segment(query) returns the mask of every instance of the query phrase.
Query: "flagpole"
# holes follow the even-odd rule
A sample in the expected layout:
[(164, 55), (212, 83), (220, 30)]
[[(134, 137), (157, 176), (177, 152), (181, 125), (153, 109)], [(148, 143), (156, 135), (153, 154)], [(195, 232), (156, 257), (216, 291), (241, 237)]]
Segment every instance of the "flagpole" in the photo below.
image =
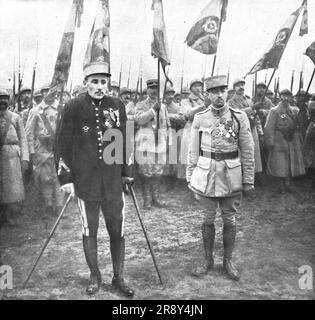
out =
[(294, 77), (295, 71), (293, 68), (291, 78), (291, 82), (290, 91), (293, 92), (294, 81)]
[[(224, 4), (222, 1), (222, 5), (220, 18), (218, 32), (218, 44), (219, 46), (219, 42), (221, 31), (223, 19), (222, 20), (223, 16)], [(215, 69), (217, 53), (214, 55), (213, 62), (211, 76), (211, 78), (214, 74), (214, 69)]]
[(315, 73), (315, 67), (312, 74), (312, 75), (307, 88), (305, 96), (307, 96), (309, 92), (311, 86)]
[[(157, 61), (158, 73), (158, 87), (157, 98), (157, 102), (160, 103), (160, 60), (158, 57)], [(157, 149), (158, 143), (158, 139), (159, 125), (160, 111), (161, 110), (157, 111), (157, 121), (156, 128), (155, 141), (155, 145)]]

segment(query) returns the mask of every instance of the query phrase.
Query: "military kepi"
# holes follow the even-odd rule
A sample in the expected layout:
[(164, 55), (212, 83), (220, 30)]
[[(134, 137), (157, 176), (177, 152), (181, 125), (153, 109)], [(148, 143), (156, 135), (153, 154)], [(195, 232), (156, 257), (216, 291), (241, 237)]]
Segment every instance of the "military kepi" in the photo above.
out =
[(147, 88), (157, 88), (158, 86), (158, 80), (156, 79), (150, 79), (152, 80), (148, 80), (147, 83)]
[(210, 77), (205, 80), (206, 82), (206, 89), (207, 91), (213, 89), (220, 87), (228, 87), (227, 76), (223, 75), (220, 75), (216, 76)]
[(109, 72), (109, 66), (107, 63), (103, 62), (93, 62), (86, 64), (83, 69), (84, 78), (86, 78), (91, 75), (96, 74), (104, 74), (110, 77), (111, 75)]

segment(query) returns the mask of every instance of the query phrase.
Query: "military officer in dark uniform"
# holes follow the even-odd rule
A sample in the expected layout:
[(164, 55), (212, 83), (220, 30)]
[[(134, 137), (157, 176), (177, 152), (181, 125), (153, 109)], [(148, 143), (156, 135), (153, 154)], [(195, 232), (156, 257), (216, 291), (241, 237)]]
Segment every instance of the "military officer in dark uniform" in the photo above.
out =
[[(87, 65), (84, 69), (85, 84), (87, 88), (87, 93), (72, 100), (65, 105), (57, 140), (57, 156), (60, 157), (58, 173), (64, 191), (77, 196), (82, 223), (83, 245), (86, 260), (91, 273), (89, 283), (86, 290), (88, 294), (96, 293), (101, 285), (101, 274), (98, 266), (97, 251), (97, 235), (99, 220), (99, 211), (102, 210), (105, 220), (110, 239), (110, 248), (114, 275), (112, 281), (112, 285), (114, 289), (126, 296), (133, 296), (134, 291), (125, 284), (123, 276), (125, 249), (124, 226), (124, 196), (123, 191), (127, 192), (128, 188), (134, 181), (129, 173), (130, 169), (127, 164), (126, 147), (126, 115), (124, 106), (120, 99), (105, 95), (110, 75), (107, 63), (95, 62)], [(117, 139), (123, 141), (122, 148), (117, 142), (117, 149), (107, 148), (116, 141), (118, 134), (124, 139)]]
[(243, 111), (231, 108), (226, 104), (227, 96), (227, 76), (217, 76), (206, 79), (207, 98), (212, 102), (207, 109), (196, 114), (192, 125), (191, 138), (188, 155), (187, 176), (189, 187), (195, 194), (197, 199), (205, 205), (207, 209), (202, 226), (202, 231), (205, 253), (205, 262), (193, 271), (194, 276), (202, 276), (209, 272), (214, 266), (213, 253), (215, 234), (215, 219), (217, 207), (221, 208), (222, 216), (224, 225), (223, 230), (223, 242), (224, 250), (223, 267), (228, 277), (236, 281), (241, 277), (231, 260), (236, 236), (236, 224), (235, 215), (241, 199), (241, 192), (252, 193), (254, 189), (254, 145), (249, 122), (247, 116)]

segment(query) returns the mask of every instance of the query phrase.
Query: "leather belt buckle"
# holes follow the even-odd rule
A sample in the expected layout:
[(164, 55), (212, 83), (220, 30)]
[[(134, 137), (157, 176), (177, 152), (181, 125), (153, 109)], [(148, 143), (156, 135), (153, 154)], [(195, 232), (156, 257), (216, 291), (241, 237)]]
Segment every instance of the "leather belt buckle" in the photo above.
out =
[(216, 152), (215, 152), (214, 155), (215, 160), (217, 161), (221, 161), (221, 157), (222, 159), (221, 154), (222, 153)]

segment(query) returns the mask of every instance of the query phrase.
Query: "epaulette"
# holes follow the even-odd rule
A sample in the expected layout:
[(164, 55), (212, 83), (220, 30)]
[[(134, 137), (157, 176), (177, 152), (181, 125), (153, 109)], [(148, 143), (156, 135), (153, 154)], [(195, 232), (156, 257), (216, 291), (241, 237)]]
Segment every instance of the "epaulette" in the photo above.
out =
[(204, 110), (197, 113), (195, 114), (198, 115), (203, 114), (209, 112), (210, 110), (210, 108), (208, 108)]
[(230, 107), (228, 108), (233, 112), (242, 114), (240, 113), (244, 113), (244, 111), (242, 111), (242, 110)]

